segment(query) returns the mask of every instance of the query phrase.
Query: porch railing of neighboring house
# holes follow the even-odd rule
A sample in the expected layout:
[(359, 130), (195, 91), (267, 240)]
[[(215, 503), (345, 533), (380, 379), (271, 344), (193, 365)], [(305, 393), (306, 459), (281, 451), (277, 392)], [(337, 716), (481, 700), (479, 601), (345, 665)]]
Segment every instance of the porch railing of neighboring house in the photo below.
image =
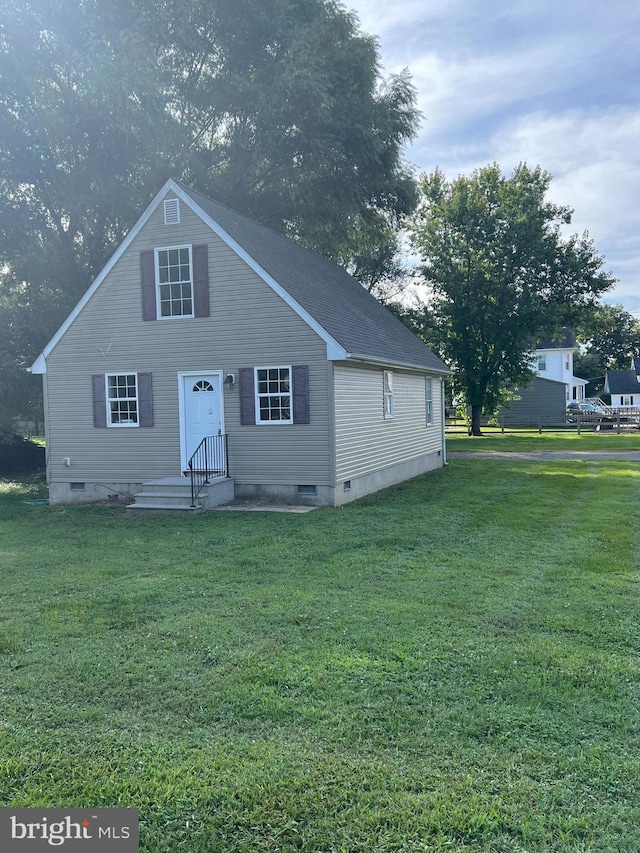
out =
[(206, 436), (200, 443), (188, 461), (188, 465), (191, 481), (191, 506), (195, 507), (197, 498), (203, 486), (208, 484), (213, 477), (228, 477), (228, 443), (226, 433), (213, 436)]

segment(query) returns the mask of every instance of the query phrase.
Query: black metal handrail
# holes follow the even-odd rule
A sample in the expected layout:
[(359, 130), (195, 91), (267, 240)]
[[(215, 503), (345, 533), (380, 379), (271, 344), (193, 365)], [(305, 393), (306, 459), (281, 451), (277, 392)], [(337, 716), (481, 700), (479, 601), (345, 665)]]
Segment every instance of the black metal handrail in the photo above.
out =
[(228, 447), (226, 434), (221, 434), (214, 436), (206, 436), (200, 443), (188, 461), (191, 481), (191, 507), (195, 507), (197, 498), (203, 486), (209, 483), (211, 477), (228, 476)]

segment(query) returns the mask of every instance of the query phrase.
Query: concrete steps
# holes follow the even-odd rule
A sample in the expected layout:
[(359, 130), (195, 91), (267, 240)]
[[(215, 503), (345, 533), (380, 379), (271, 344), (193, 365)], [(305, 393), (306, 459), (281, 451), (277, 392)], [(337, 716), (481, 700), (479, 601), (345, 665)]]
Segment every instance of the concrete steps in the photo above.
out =
[(135, 502), (127, 506), (127, 512), (134, 514), (196, 514), (230, 502), (234, 499), (234, 481), (226, 477), (213, 478), (208, 484), (203, 486), (195, 502), (195, 506), (191, 506), (191, 487), (189, 478), (181, 477), (168, 477), (143, 483), (143, 491), (134, 496)]

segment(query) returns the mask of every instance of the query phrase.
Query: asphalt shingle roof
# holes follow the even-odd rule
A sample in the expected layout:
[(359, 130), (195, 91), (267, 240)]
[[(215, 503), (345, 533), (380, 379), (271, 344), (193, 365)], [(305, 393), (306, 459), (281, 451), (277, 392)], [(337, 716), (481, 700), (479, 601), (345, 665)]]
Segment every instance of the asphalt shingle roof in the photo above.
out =
[(610, 394), (640, 394), (640, 382), (635, 370), (608, 370), (606, 373), (606, 386)]
[(180, 188), (212, 219), (352, 356), (391, 364), (422, 368), (448, 374), (450, 369), (399, 320), (373, 297), (341, 267), (266, 227), (179, 183)]

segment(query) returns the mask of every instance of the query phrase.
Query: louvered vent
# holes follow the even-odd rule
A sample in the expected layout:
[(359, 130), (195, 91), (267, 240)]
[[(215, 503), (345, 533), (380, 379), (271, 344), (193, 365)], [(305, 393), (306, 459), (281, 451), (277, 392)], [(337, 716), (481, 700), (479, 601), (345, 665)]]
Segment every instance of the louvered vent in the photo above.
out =
[(171, 198), (164, 201), (164, 221), (166, 225), (175, 224), (180, 223), (180, 217), (179, 198)]

